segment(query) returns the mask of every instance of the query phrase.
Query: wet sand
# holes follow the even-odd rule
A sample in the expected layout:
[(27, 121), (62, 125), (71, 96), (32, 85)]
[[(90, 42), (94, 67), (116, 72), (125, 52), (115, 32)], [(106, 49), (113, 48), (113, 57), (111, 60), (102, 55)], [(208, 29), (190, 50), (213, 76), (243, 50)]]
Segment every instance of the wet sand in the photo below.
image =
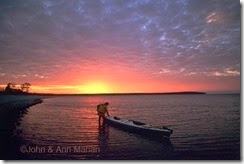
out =
[(43, 96), (39, 96), (35, 95), (36, 96), (26, 95), (0, 95), (0, 155), (1, 159), (7, 160), (10, 159), (24, 159), (23, 155), (19, 151), (19, 146), (21, 143), (21, 138), (17, 136), (22, 133), (21, 130), (18, 130), (18, 126), (20, 126), (22, 117), (28, 112), (28, 108), (32, 106), (43, 102), (43, 99), (48, 97)]

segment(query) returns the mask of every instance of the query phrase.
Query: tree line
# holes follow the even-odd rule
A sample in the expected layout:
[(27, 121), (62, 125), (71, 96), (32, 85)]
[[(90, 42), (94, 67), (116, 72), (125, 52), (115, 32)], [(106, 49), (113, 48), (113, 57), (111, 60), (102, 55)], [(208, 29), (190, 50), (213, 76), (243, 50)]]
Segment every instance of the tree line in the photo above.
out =
[(27, 82), (24, 83), (19, 86), (21, 87), (16, 87), (18, 86), (14, 83), (8, 83), (6, 87), (1, 91), (0, 92), (0, 93), (5, 94), (28, 94), (31, 86), (31, 84)]

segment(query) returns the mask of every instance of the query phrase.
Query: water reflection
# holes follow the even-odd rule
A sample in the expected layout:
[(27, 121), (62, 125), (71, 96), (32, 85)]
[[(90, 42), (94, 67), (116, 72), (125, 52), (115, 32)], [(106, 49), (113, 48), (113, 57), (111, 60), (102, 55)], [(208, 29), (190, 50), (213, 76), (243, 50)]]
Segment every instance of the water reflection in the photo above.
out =
[(108, 143), (109, 139), (109, 128), (103, 121), (103, 124), (98, 126), (98, 138), (97, 138), (100, 151), (100, 158), (103, 158), (107, 153), (107, 152), (109, 149)]
[[(174, 146), (169, 138), (151, 137), (145, 135), (133, 133), (117, 128), (105, 123), (98, 127), (98, 132), (97, 141), (99, 146), (100, 152), (98, 158), (99, 159), (149, 159), (147, 160), (156, 159), (172, 159), (174, 154)], [(122, 140), (125, 139), (126, 141)], [(133, 156), (130, 155), (133, 154)]]

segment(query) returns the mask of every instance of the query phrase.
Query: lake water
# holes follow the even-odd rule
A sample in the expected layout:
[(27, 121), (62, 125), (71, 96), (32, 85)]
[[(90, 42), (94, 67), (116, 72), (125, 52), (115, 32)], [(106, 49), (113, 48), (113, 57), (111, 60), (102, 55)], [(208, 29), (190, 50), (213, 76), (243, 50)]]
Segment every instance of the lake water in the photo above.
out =
[[(136, 95), (90, 96), (76, 96), (54, 97), (44, 100), (44, 103), (32, 107), (28, 109), (28, 113), (24, 116), (18, 130), (21, 130), (22, 145), (21, 149), (28, 159), (125, 159), (135, 159), (139, 160), (143, 159), (176, 160), (220, 160), (224, 159), (235, 160), (240, 160), (240, 95), (210, 95)], [(98, 117), (96, 111), (96, 105), (106, 101), (110, 102), (109, 109), (111, 115), (143, 122), (156, 126), (166, 126), (174, 131), (170, 139), (166, 141), (156, 140), (137, 134), (127, 132), (110, 126), (98, 127)]]

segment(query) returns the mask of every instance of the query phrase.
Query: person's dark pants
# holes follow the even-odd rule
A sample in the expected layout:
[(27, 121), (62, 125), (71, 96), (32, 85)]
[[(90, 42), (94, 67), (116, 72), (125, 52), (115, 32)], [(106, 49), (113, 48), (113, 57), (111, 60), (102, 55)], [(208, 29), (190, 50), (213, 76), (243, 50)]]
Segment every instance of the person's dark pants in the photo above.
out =
[[(98, 118), (99, 123), (99, 127), (100, 126), (104, 124), (104, 121), (105, 113), (98, 112), (99, 120)], [(101, 118), (103, 118), (103, 121), (101, 125), (101, 122)]]

